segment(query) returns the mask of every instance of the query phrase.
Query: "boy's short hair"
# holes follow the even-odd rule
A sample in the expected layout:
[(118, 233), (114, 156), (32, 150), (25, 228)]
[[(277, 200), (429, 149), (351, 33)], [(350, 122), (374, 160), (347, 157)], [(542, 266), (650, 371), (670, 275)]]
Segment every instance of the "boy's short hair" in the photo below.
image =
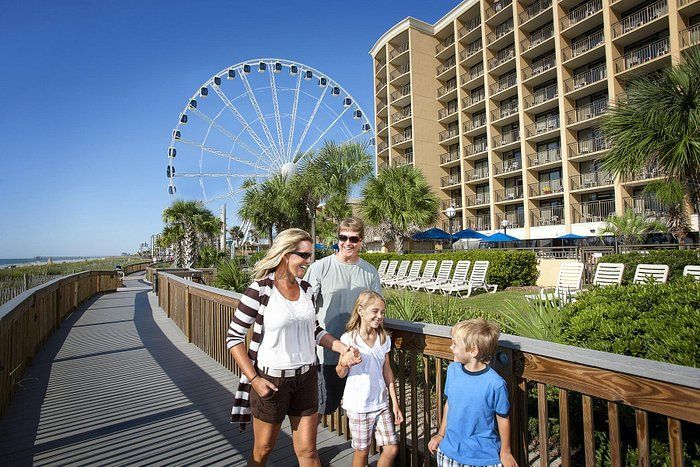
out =
[(340, 223), (338, 227), (338, 233), (344, 230), (352, 231), (359, 233), (360, 238), (364, 238), (364, 224), (362, 220), (354, 217), (343, 219)]
[(498, 341), (500, 333), (500, 328), (497, 323), (488, 321), (482, 318), (476, 318), (459, 322), (452, 327), (451, 334), (455, 339), (461, 339), (467, 350), (473, 347), (477, 347), (478, 353), (475, 360), (484, 363), (490, 362), (496, 353), (498, 346)]

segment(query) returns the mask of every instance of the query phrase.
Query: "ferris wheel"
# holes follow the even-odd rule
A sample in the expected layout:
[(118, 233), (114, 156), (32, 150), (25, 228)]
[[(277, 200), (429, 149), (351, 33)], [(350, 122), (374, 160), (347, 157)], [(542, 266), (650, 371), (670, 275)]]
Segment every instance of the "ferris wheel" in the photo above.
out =
[(338, 144), (353, 142), (374, 146), (375, 142), (372, 126), (357, 102), (339, 83), (320, 71), (298, 62), (273, 58), (246, 60), (222, 70), (204, 82), (188, 100), (173, 131), (168, 151), (168, 194), (193, 199), (201, 199), (206, 203), (224, 199), (233, 203), (237, 213), (237, 202), (243, 190), (242, 184), (247, 180), (261, 181), (277, 173), (290, 173), (302, 161), (327, 141), (332, 141)]

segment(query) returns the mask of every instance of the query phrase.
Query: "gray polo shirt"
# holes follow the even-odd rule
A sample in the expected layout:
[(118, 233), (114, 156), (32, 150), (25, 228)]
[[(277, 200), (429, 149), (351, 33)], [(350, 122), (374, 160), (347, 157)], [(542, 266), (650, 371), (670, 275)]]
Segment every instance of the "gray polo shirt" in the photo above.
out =
[[(309, 268), (304, 279), (311, 284), (317, 311), (319, 325), (338, 339), (345, 331), (345, 327), (359, 294), (367, 289), (381, 293), (380, 279), (376, 268), (366, 261), (360, 258), (357, 263), (352, 264), (340, 262), (334, 254), (313, 263)], [(336, 365), (338, 361), (338, 354), (322, 347), (318, 346), (317, 353), (321, 364), (330, 365)]]

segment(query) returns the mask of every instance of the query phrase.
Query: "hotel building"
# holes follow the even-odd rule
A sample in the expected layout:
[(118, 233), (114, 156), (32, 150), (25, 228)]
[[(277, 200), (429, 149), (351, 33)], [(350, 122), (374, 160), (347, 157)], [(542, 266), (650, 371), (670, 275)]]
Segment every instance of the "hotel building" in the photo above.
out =
[[(523, 239), (550, 239), (566, 233), (592, 235), (610, 213), (622, 214), (626, 208), (660, 218), (666, 207), (642, 191), (647, 183), (662, 175), (652, 166), (630, 178), (615, 178), (601, 169), (600, 159), (609, 147), (598, 126), (610, 103), (624, 93), (627, 80), (670, 65), (688, 48), (700, 42), (700, 0), (499, 0), (466, 0), (432, 25), (409, 17), (383, 34), (372, 49), (375, 93), (376, 155), (378, 166), (411, 164), (420, 169), (441, 199), (442, 216), (439, 227), (450, 229), (444, 210), (454, 206), (453, 232), (468, 227), (488, 234), (506, 225), (510, 234)], [(690, 218), (694, 231), (698, 229), (697, 214)]]

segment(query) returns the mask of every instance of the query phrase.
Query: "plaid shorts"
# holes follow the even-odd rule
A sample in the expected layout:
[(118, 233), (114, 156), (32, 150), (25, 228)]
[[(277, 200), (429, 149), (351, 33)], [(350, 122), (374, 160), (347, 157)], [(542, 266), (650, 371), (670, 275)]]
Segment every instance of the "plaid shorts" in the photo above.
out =
[[(478, 467), (474, 466), (467, 464), (463, 464), (455, 460), (448, 457), (438, 448), (437, 453), (437, 466), (440, 467)], [(502, 464), (494, 464), (483, 466), (478, 466), (480, 467), (502, 467)]]
[(393, 415), (388, 407), (379, 410), (365, 413), (356, 413), (345, 410), (348, 418), (350, 431), (352, 439), (352, 448), (363, 451), (369, 449), (373, 431), (378, 446), (393, 445), (398, 444), (398, 439), (395, 431)]

